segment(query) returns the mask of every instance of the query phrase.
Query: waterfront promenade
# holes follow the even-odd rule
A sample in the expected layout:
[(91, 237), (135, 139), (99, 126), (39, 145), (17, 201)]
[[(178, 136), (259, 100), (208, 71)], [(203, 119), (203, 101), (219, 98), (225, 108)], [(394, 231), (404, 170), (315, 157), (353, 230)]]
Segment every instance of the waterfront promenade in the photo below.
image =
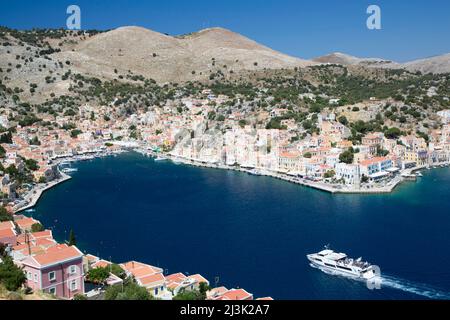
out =
[(35, 185), (30, 191), (23, 196), (23, 200), (14, 206), (13, 209), (14, 213), (18, 213), (29, 209), (35, 206), (42, 195), (46, 191), (50, 189), (59, 184), (71, 179), (71, 177), (63, 172), (60, 171), (60, 176), (59, 178), (48, 183)]
[[(289, 175), (267, 170), (261, 170), (260, 175), (274, 178), (300, 185), (334, 194), (370, 194), (391, 193), (404, 179), (399, 176), (382, 186), (372, 186), (369, 188), (352, 188), (342, 185), (335, 185), (318, 181), (314, 181)], [(247, 173), (251, 172), (246, 169), (238, 167), (224, 165), (222, 164), (214, 164), (202, 162), (194, 159), (187, 159), (169, 154), (165, 154), (166, 157), (176, 163), (180, 163), (193, 166), (217, 169), (230, 170)], [(151, 157), (156, 155), (150, 153)]]
[[(44, 192), (54, 187), (59, 184), (71, 179), (71, 176), (59, 170), (59, 178), (47, 183), (43, 184), (37, 184), (29, 191), (23, 196), (23, 200), (16, 204), (13, 208), (13, 212), (16, 213), (27, 210), (34, 207)], [(94, 159), (94, 158), (120, 154), (125, 151), (121, 150), (118, 150), (116, 151), (100, 151), (93, 153), (89, 153), (89, 155), (82, 154), (80, 155), (71, 155), (53, 160), (56, 165), (66, 162), (74, 162), (90, 160)]]
[[(332, 184), (319, 181), (315, 181), (277, 172), (261, 169), (258, 175), (270, 177), (315, 189), (334, 194), (383, 194), (392, 193), (396, 187), (400, 185), (403, 182), (412, 180), (408, 177), (415, 176), (414, 172), (430, 168), (443, 166), (447, 166), (450, 164), (446, 162), (437, 164), (420, 166), (404, 170), (392, 179), (383, 183), (363, 186), (358, 188), (340, 184)], [(209, 163), (196, 159), (190, 159), (167, 153), (162, 155), (175, 163), (177, 163), (199, 167), (215, 169), (230, 170), (252, 174), (250, 170), (240, 167), (224, 165), (224, 164)], [(157, 157), (161, 155), (154, 152), (143, 150), (145, 149), (135, 149), (135, 151), (148, 156)]]

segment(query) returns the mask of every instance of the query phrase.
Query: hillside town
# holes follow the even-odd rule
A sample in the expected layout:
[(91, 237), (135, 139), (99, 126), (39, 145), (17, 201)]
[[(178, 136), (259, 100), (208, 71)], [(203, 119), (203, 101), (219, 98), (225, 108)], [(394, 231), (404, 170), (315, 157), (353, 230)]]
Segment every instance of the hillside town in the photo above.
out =
[[(318, 129), (311, 133), (288, 116), (281, 120), (279, 129), (269, 129), (267, 125), (275, 118), (288, 115), (289, 109), (275, 108), (270, 112), (238, 111), (229, 113), (218, 121), (210, 115), (230, 100), (228, 96), (214, 94), (206, 88), (200, 97), (180, 99), (184, 112), (179, 113), (179, 105), (169, 101), (166, 105), (112, 121), (111, 106), (92, 107), (87, 104), (80, 107), (76, 126), (72, 126), (74, 116), (44, 116), (41, 121), (55, 124), (52, 128), (35, 124), (4, 131), (1, 136), (1, 194), (5, 211), (11, 218), (0, 223), (0, 242), (3, 246), (3, 258), (11, 259), (24, 273), (24, 287), (63, 299), (73, 299), (81, 296), (93, 298), (105, 292), (100, 289), (86, 290), (85, 281), (89, 282), (90, 271), (98, 269), (107, 270), (106, 275), (100, 282), (107, 286), (121, 285), (130, 278), (150, 293), (152, 298), (170, 300), (188, 292), (197, 292), (202, 288), (203, 299), (218, 300), (252, 300), (253, 295), (240, 288), (211, 287), (209, 281), (200, 275), (166, 274), (162, 268), (135, 261), (116, 264), (82, 252), (72, 243), (59, 243), (53, 238), (51, 230), (47, 230), (36, 220), (19, 213), (33, 206), (43, 191), (69, 178), (61, 166), (67, 161), (80, 161), (125, 151), (134, 150), (153, 156), (158, 160), (167, 160), (200, 166), (241, 171), (256, 175), (267, 175), (334, 193), (391, 192), (399, 182), (417, 178), (416, 170), (448, 165), (450, 157), (450, 111), (446, 110), (438, 113), (442, 125), (426, 137), (393, 130), (382, 132), (367, 132), (357, 144), (350, 140), (353, 131), (333, 112), (320, 112), (308, 116)], [(390, 102), (373, 100), (366, 102), (369, 107), (380, 107)], [(3, 115), (0, 119), (2, 128), (10, 128), (9, 118)], [(112, 272), (113, 265), (121, 272)], [(247, 119), (255, 119), (253, 123)]]
[[(215, 279), (213, 284), (200, 274), (170, 274), (163, 268), (136, 261), (114, 263), (80, 250), (73, 237), (64, 242), (55, 241), (51, 230), (26, 213), (34, 206), (45, 191), (69, 179), (73, 169), (67, 163), (130, 152), (139, 152), (156, 160), (223, 170), (232, 170), (256, 176), (266, 176), (332, 193), (354, 194), (391, 193), (401, 182), (419, 180), (422, 170), (446, 166), (450, 164), (450, 75), (444, 72), (424, 73), (417, 69), (377, 68), (373, 66), (307, 61), (281, 56), (227, 30), (215, 28), (173, 39), (141, 28), (130, 27), (104, 32), (72, 32), (53, 29), (22, 31), (1, 27), (0, 32), (0, 199), (0, 299), (5, 288), (11, 299), (23, 297), (17, 293), (42, 293), (41, 298), (75, 299), (254, 300), (254, 295), (241, 288), (225, 288)], [(182, 58), (176, 55), (174, 43), (190, 42), (196, 39), (211, 47), (207, 55), (198, 55), (196, 51), (182, 51)], [(227, 54), (223, 54), (222, 46), (237, 41), (243, 48), (230, 48)], [(139, 44), (149, 46), (144, 50), (134, 50)], [(254, 48), (242, 56), (244, 48)]]
[[(36, 188), (62, 178), (57, 166), (66, 159), (81, 159), (103, 154), (110, 154), (130, 147), (161, 158), (171, 158), (176, 161), (197, 165), (238, 170), (257, 175), (270, 175), (334, 192), (378, 192), (389, 191), (404, 178), (411, 178), (415, 170), (448, 164), (450, 152), (450, 134), (449, 111), (438, 112), (442, 126), (432, 130), (426, 137), (412, 133), (407, 134), (394, 127), (384, 132), (367, 132), (358, 143), (351, 139), (352, 129), (344, 124), (342, 115), (338, 120), (334, 112), (323, 112), (308, 115), (316, 129), (312, 134), (305, 128), (305, 122), (300, 124), (289, 116), (289, 109), (275, 108), (270, 112), (260, 111), (238, 111), (211, 120), (211, 114), (230, 100), (224, 95), (215, 96), (210, 90), (203, 90), (204, 99), (182, 98), (183, 112), (179, 112), (179, 106), (170, 100), (165, 106), (111, 121), (111, 106), (93, 107), (86, 105), (80, 107), (76, 127), (73, 116), (44, 115), (41, 121), (53, 124), (51, 128), (36, 124), (24, 127), (17, 125), (13, 133), (7, 131), (2, 133), (2, 156), (1, 161), (2, 175), (0, 181), (3, 204), (11, 211), (17, 210), (29, 204), (31, 195), (36, 193)], [(280, 129), (268, 129), (267, 124), (275, 118), (280, 118)], [(4, 128), (9, 128), (7, 116), (0, 116), (0, 125)], [(379, 107), (387, 102), (368, 101), (367, 105)], [(256, 119), (253, 124), (247, 119)]]

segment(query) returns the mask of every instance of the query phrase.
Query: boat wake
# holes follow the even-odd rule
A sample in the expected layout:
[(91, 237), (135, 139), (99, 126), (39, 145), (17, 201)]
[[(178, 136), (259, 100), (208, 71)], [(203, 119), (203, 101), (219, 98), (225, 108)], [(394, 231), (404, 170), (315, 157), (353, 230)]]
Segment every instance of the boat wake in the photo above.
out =
[[(397, 277), (388, 275), (383, 275), (379, 278), (380, 282), (381, 288), (389, 288), (420, 296), (426, 298), (436, 300), (450, 300), (450, 292), (446, 292), (433, 287), (427, 284), (420, 283), (414, 282)], [(363, 279), (353, 277), (337, 272), (323, 268), (318, 267), (311, 264), (311, 266), (318, 269), (327, 274), (331, 275), (338, 276), (363, 282), (364, 283), (368, 283), (368, 281)]]
[(450, 292), (442, 291), (433, 287), (429, 285), (420, 283), (412, 282), (407, 280), (392, 276), (382, 275), (381, 280), (381, 286), (399, 290), (409, 293), (415, 294), (424, 297), (431, 299), (438, 300), (450, 300)]

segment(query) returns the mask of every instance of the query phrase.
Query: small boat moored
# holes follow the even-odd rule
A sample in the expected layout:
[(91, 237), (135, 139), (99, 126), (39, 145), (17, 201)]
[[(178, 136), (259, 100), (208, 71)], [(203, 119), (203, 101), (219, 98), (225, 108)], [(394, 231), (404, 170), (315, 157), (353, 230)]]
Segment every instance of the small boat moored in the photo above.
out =
[(159, 162), (160, 161), (164, 161), (168, 160), (168, 158), (163, 156), (157, 156), (159, 157), (155, 158), (156, 159), (154, 160)]
[(249, 170), (248, 173), (252, 175), (259, 176), (263, 175), (262, 174), (259, 170), (255, 169), (251, 169), (253, 170)]

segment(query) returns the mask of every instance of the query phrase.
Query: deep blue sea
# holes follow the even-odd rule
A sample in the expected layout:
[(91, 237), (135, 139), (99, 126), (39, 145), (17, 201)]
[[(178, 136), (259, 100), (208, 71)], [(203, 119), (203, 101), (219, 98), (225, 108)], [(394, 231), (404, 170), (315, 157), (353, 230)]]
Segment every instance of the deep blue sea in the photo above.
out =
[[(108, 157), (74, 164), (78, 169), (71, 180), (47, 192), (40, 200), (33, 215), (46, 226), (52, 228), (58, 241), (67, 238), (70, 228), (75, 231), (80, 249), (119, 263), (131, 260), (141, 261), (164, 268), (168, 272), (201, 273), (213, 283), (218, 276), (219, 284), (231, 288), (243, 287), (257, 297), (270, 296), (276, 299), (405, 299), (450, 298), (450, 168), (428, 170), (418, 182), (404, 183), (391, 195), (333, 195), (267, 177), (252, 176), (242, 173), (177, 165), (170, 162), (158, 162), (133, 152), (115, 157)], [(305, 255), (322, 249), (325, 244), (356, 258), (361, 256), (370, 262), (379, 266), (386, 279), (381, 290), (369, 290), (365, 283), (326, 274), (309, 266)]]

